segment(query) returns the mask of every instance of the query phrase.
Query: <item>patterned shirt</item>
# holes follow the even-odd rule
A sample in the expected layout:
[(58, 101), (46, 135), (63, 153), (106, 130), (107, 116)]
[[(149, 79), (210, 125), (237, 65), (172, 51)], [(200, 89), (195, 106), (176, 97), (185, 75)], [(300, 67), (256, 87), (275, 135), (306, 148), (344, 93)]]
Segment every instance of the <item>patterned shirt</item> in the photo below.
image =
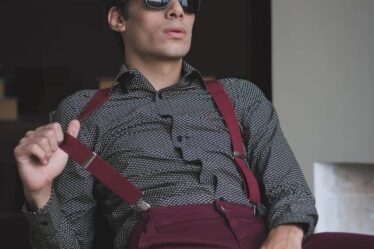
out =
[[(252, 206), (242, 188), (242, 178), (232, 158), (231, 140), (223, 119), (220, 114), (206, 88), (199, 72), (187, 63), (183, 62), (182, 77), (178, 83), (157, 91), (139, 71), (122, 66), (109, 100), (82, 122), (79, 139), (108, 162), (144, 192), (143, 199), (152, 206), (162, 206), (211, 203), (216, 199)], [(255, 85), (245, 80), (229, 78), (220, 80), (232, 101), (244, 140), (245, 152), (245, 161), (258, 180), (262, 194), (262, 201), (258, 208), (259, 215), (265, 215), (269, 229), (281, 224), (299, 223), (305, 226), (307, 234), (312, 233), (317, 221), (314, 199), (297, 162), (281, 130), (277, 114), (272, 105)], [(24, 211), (30, 225), (32, 245), (37, 248), (91, 248), (94, 232), (94, 213), (99, 202), (103, 214), (107, 219), (114, 233), (113, 248), (124, 248), (128, 237), (137, 221), (140, 211), (123, 202), (119, 197), (94, 179), (92, 175), (70, 159), (63, 172), (54, 182), (52, 196), (45, 207), (35, 212)], [(66, 98), (57, 108), (55, 119), (66, 129), (68, 122), (78, 115), (96, 90), (82, 90)]]

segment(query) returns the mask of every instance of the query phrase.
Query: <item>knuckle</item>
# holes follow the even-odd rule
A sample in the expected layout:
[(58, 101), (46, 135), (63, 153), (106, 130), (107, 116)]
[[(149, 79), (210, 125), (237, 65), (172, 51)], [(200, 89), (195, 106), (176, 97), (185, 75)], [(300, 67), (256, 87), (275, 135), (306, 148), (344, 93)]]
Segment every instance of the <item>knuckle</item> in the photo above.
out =
[(34, 143), (32, 145), (31, 143), (28, 147), (30, 151), (36, 151), (38, 149), (38, 145)]
[(19, 144), (24, 144), (28, 141), (27, 140), (26, 138), (22, 138), (21, 140), (20, 138)]
[(33, 135), (34, 133), (34, 131), (32, 130), (30, 130), (26, 132), (25, 135), (27, 137), (29, 137)]
[(49, 143), (49, 139), (45, 136), (41, 136), (39, 139), (40, 143), (43, 145), (48, 145)]
[(18, 155), (18, 154), (20, 150), (20, 146), (19, 145), (15, 147), (13, 151), (14, 155)]
[(15, 158), (17, 159), (22, 153), (22, 148), (19, 146), (18, 146), (14, 148), (13, 153)]
[(52, 128), (48, 128), (50, 129), (46, 130), (45, 135), (50, 138), (54, 137), (55, 132)]
[(60, 124), (61, 123), (56, 122), (52, 124), (52, 127), (57, 130), (62, 130), (62, 128)]

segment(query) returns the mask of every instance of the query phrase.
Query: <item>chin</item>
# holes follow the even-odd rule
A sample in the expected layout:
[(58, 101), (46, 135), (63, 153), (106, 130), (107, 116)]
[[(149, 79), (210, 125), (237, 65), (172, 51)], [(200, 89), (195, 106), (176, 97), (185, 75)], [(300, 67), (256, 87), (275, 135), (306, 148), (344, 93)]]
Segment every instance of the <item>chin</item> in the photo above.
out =
[(158, 55), (158, 57), (160, 60), (161, 61), (166, 61), (164, 62), (168, 61), (170, 62), (173, 61), (179, 61), (179, 60), (184, 58), (186, 56), (184, 55)]
[(181, 49), (179, 50), (171, 50), (165, 51), (165, 50), (157, 54), (158, 57), (164, 59), (180, 59), (186, 56), (189, 50), (187, 49)]
[(170, 46), (169, 48), (163, 51), (165, 55), (167, 55), (173, 57), (184, 57), (189, 51), (190, 47), (174, 47)]

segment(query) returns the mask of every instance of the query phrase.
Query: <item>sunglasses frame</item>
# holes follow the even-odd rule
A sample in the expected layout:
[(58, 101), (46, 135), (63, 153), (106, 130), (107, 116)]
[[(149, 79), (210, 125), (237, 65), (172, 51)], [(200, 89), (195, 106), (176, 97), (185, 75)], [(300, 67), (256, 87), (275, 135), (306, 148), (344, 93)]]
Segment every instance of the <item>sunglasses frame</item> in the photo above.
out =
[[(155, 7), (150, 5), (148, 0), (144, 0), (146, 6), (150, 9), (160, 10), (165, 9), (171, 4), (169, 3), (173, 0), (168, 0), (168, 2), (165, 6), (161, 7)], [(198, 12), (199, 12), (201, 5), (201, 0), (194, 0), (199, 3), (198, 4), (197, 9), (194, 11), (190, 11), (186, 9), (188, 8), (184, 8), (181, 2), (183, 0), (178, 0), (182, 7), (184, 11), (189, 13), (196, 14)]]

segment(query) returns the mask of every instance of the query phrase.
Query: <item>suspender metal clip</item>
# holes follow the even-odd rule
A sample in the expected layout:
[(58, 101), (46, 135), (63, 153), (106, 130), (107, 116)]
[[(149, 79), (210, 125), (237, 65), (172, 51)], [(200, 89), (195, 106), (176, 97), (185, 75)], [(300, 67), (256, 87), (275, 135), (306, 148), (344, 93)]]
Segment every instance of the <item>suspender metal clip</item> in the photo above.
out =
[(242, 159), (244, 159), (244, 155), (238, 151), (235, 151), (234, 149), (233, 154), (233, 158), (238, 157)]
[(146, 211), (150, 209), (151, 207), (150, 205), (141, 198), (140, 198), (136, 204), (135, 205), (143, 211)]
[(92, 152), (92, 154), (88, 157), (87, 157), (82, 165), (85, 169), (87, 169), (96, 157), (98, 155), (94, 152)]

